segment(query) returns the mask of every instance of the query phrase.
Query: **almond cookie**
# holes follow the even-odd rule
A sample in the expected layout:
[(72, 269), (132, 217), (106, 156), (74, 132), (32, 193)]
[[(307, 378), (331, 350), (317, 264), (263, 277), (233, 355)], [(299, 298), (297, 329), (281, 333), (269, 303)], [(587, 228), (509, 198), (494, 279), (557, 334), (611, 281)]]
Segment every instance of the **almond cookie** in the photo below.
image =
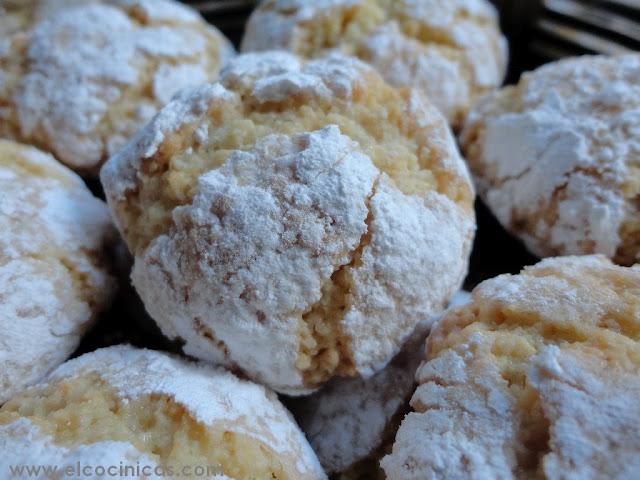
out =
[[(425, 338), (432, 324), (438, 320), (441, 315), (420, 323), (401, 351), (384, 369), (368, 379), (334, 379), (320, 391), (308, 397), (297, 399), (289, 405), (327, 474), (342, 474), (339, 478), (385, 478), (378, 467), (378, 462), (392, 442), (401, 419), (408, 409), (408, 401), (415, 388), (415, 373), (424, 355)], [(468, 301), (470, 294), (461, 290), (453, 298), (450, 306), (461, 305)]]
[(508, 87), (484, 99), (469, 116), (461, 137), (465, 152), (482, 197), (502, 224), (521, 239), (533, 253), (541, 257), (569, 254), (602, 253), (620, 264), (629, 265), (640, 259), (640, 53), (614, 57), (588, 56), (560, 61), (524, 75), (518, 85)]
[(148, 310), (169, 338), (183, 340), (185, 352), (199, 358), (239, 368), (252, 378), (281, 392), (296, 394), (312, 392), (334, 376), (373, 375), (395, 355), (419, 321), (442, 309), (465, 276), (474, 228), (473, 191), (467, 172), (443, 118), (417, 90), (389, 88), (374, 70), (356, 59), (337, 55), (303, 64), (285, 52), (241, 55), (221, 75), (221, 82), (181, 93), (122, 151), (104, 166), (101, 179), (120, 229), (135, 257), (132, 279)]
[(555, 479), (636, 478), (640, 473), (640, 438), (636, 426), (640, 418), (637, 396), (640, 391), (640, 269), (616, 266), (603, 256), (549, 258), (515, 276), (503, 275), (482, 283), (474, 290), (471, 303), (448, 314), (437, 326), (427, 342), (427, 360), (417, 371), (419, 385), (411, 401), (414, 411), (406, 416), (397, 434), (392, 454), (383, 459), (382, 465), (389, 479), (428, 479), (489, 478), (512, 479), (541, 478)]
[(194, 364), (163, 353), (126, 346), (118, 346), (99, 350), (70, 361), (55, 369), (44, 382), (29, 389), (0, 408), (0, 472), (7, 472), (10, 466), (35, 463), (57, 465), (60, 470), (74, 466), (137, 467), (144, 475), (125, 475), (130, 478), (157, 478), (185, 476), (184, 466), (194, 477), (242, 480), (265, 479), (318, 480), (326, 477), (309, 445), (289, 413), (280, 403), (275, 394), (262, 387), (240, 379), (221, 369)]
[(0, 136), (35, 145), (51, 153), (76, 171), (89, 175), (97, 174), (103, 161), (123, 146), (179, 89), (215, 79), (221, 66), (233, 52), (229, 42), (194, 11), (172, 0), (38, 0), (30, 2), (3, 2), (0, 8)]
[(243, 51), (256, 51), (276, 48), (288, 50), (307, 58), (314, 58), (334, 49), (356, 56), (374, 66), (389, 83), (398, 86), (413, 86), (424, 91), (454, 127), (459, 126), (478, 96), (501, 85), (504, 76), (507, 62), (507, 44), (499, 29), (497, 11), (487, 0), (336, 0), (265, 0), (250, 17), (242, 46)]
[(32, 148), (0, 139), (0, 404), (30, 384), (39, 380), (51, 370), (67, 359), (77, 346), (82, 335), (98, 312), (108, 305), (115, 290), (115, 282), (108, 270), (105, 248), (116, 236), (106, 205), (91, 194), (80, 178), (49, 155)]

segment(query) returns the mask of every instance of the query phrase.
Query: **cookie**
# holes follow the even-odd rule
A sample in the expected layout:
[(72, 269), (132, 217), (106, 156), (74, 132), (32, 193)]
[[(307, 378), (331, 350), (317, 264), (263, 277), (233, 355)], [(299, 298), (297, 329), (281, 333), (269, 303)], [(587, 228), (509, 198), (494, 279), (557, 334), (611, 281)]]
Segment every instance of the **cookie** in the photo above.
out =
[(382, 465), (389, 479), (508, 478), (566, 478), (570, 471), (571, 478), (634, 478), (640, 474), (639, 450), (640, 436), (633, 426), (640, 417), (640, 411), (635, 400), (640, 382), (640, 268), (618, 267), (601, 255), (547, 259), (515, 276), (503, 275), (484, 282), (474, 290), (471, 303), (448, 314), (437, 326), (427, 342), (427, 360), (416, 373), (419, 385), (411, 402), (414, 411), (405, 417), (396, 437), (392, 453), (383, 459)]
[(32, 463), (34, 458), (44, 464), (57, 465), (60, 470), (79, 463), (84, 466), (137, 466), (149, 478), (181, 475), (187, 466), (193, 476), (200, 469), (206, 473), (200, 476), (226, 475), (230, 479), (326, 479), (313, 452), (289, 413), (280, 403), (275, 394), (262, 387), (240, 379), (221, 369), (191, 363), (164, 353), (125, 346), (117, 346), (95, 351), (63, 364), (48, 376), (46, 381), (31, 388), (0, 408), (0, 443), (3, 453), (0, 463), (0, 471), (6, 471), (8, 466)]
[(0, 404), (30, 384), (39, 380), (51, 370), (67, 359), (77, 346), (81, 336), (98, 313), (108, 305), (115, 290), (115, 281), (110, 274), (104, 248), (113, 241), (115, 234), (106, 205), (91, 194), (80, 178), (49, 155), (32, 148), (0, 139), (0, 366)]
[(523, 76), (517, 85), (508, 87), (483, 99), (469, 116), (461, 136), (462, 145), (482, 197), (502, 224), (521, 239), (532, 252), (541, 257), (560, 255), (603, 254), (625, 266), (640, 260), (640, 67), (640, 53), (619, 56), (588, 56), (570, 59), (547, 65)]
[(132, 279), (147, 308), (169, 338), (182, 340), (186, 354), (239, 369), (253, 379), (283, 393), (310, 393), (335, 376), (371, 375), (388, 363), (421, 320), (442, 309), (464, 278), (475, 225), (472, 184), (444, 119), (417, 90), (390, 88), (371, 67), (353, 58), (336, 55), (303, 64), (291, 54), (280, 52), (241, 55), (222, 72), (220, 82), (182, 93), (169, 103), (129, 146), (105, 165), (100, 176), (117, 223), (135, 258)]
[(215, 79), (221, 66), (233, 52), (231, 45), (215, 28), (210, 26), (194, 11), (172, 0), (64, 0), (38, 0), (34, 2), (4, 2), (0, 9), (0, 136), (34, 145), (53, 154), (59, 160), (75, 170), (86, 175), (97, 175), (101, 164), (124, 145), (180, 89)]
[[(415, 388), (415, 373), (424, 356), (425, 339), (432, 324), (439, 320), (440, 315), (420, 323), (399, 354), (382, 370), (370, 378), (334, 379), (321, 390), (307, 397), (297, 399), (288, 405), (328, 474), (341, 474), (340, 479), (360, 478), (364, 479), (385, 478), (377, 463), (389, 451), (401, 419), (408, 410), (408, 402)], [(469, 298), (469, 293), (460, 290), (452, 299), (451, 306), (465, 304)]]
[(487, 0), (326, 0), (310, 2), (303, 0), (268, 0), (261, 3), (249, 19), (242, 45), (243, 52), (273, 49), (285, 49), (307, 58), (315, 58), (335, 49), (356, 56), (374, 66), (389, 83), (398, 86), (413, 86), (425, 92), (453, 126), (458, 127), (479, 95), (500, 86), (504, 77), (507, 61), (507, 44), (499, 29), (497, 11)]

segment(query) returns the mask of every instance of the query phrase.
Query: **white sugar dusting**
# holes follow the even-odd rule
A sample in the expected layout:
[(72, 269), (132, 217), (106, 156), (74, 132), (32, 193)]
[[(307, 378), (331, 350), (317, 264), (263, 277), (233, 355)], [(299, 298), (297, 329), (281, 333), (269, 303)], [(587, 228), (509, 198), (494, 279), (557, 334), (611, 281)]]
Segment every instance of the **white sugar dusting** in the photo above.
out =
[[(28, 67), (19, 83), (13, 99), (22, 137), (46, 144), (59, 159), (75, 168), (94, 170), (115, 146), (123, 143), (118, 137), (131, 138), (144, 122), (131, 117), (121, 103), (131, 101), (151, 102), (155, 109), (168, 101), (175, 92), (182, 88), (203, 83), (216, 75), (219, 66), (206, 48), (218, 47), (218, 64), (227, 60), (231, 45), (212, 27), (206, 26), (196, 13), (185, 7), (165, 1), (122, 0), (103, 3), (66, 2), (62, 10), (46, 3), (38, 4), (34, 14), (36, 18), (27, 52)], [(147, 99), (144, 93), (136, 93), (140, 98), (127, 101), (127, 96), (150, 73), (145, 70), (155, 68), (150, 82), (153, 98)], [(125, 9), (136, 7), (147, 19), (148, 24), (142, 25)], [(110, 119), (108, 114), (117, 108), (124, 111), (118, 119)], [(104, 125), (115, 120), (114, 125)]]
[[(3, 333), (0, 343), (0, 362), (3, 366), (0, 376), (0, 403), (42, 377), (71, 354), (94, 317), (109, 301), (115, 289), (114, 281), (99, 264), (103, 262), (103, 250), (114, 234), (106, 204), (92, 196), (80, 179), (49, 156), (29, 147), (21, 147), (6, 141), (0, 141), (0, 263), (0, 326)], [(76, 274), (83, 277), (78, 286)]]
[(576, 478), (614, 478), (618, 479), (635, 478), (640, 475), (640, 434), (635, 427), (640, 419), (640, 405), (637, 400), (640, 393), (640, 381), (636, 371), (624, 371), (607, 364), (605, 360), (595, 356), (591, 357), (582, 352), (550, 346), (543, 350), (533, 361), (531, 371), (528, 376), (529, 380), (539, 392), (543, 412), (551, 423), (549, 445), (551, 450), (543, 458), (543, 468), (546, 479), (563, 479), (570, 470)]
[[(277, 0), (264, 4), (253, 13), (249, 20), (242, 46), (243, 51), (262, 51), (272, 49), (283, 49), (302, 54), (307, 52), (309, 44), (320, 44), (321, 39), (310, 38), (310, 24), (344, 16), (346, 33), (343, 40), (338, 39), (324, 47), (317, 46), (319, 56), (337, 49), (350, 54), (355, 53), (375, 67), (388, 82), (396, 86), (410, 86), (419, 88), (427, 94), (450, 121), (457, 125), (480, 94), (499, 85), (505, 75), (507, 59), (507, 43), (499, 31), (497, 10), (486, 0), (401, 0), (385, 6), (380, 2), (368, 3), (362, 0), (347, 0), (312, 2)], [(378, 20), (368, 19), (367, 27), (360, 27), (363, 31), (354, 37), (351, 28), (367, 10), (378, 11)], [(426, 34), (409, 35), (403, 25), (408, 19), (419, 24)]]
[[(368, 379), (359, 378), (351, 379), (335, 379), (321, 390), (311, 396), (297, 400), (293, 407), (294, 414), (326, 471), (331, 474), (343, 472), (356, 463), (373, 455), (382, 444), (389, 439), (384, 434), (394, 436), (393, 425), (394, 418), (406, 406), (415, 387), (415, 373), (425, 354), (425, 338), (432, 324), (440, 319), (440, 315), (429, 318), (418, 325), (398, 355), (385, 368)], [(468, 302), (470, 298), (469, 292), (459, 291), (450, 302), (450, 307), (459, 306)]]
[[(249, 149), (230, 152), (222, 167), (201, 174), (193, 201), (172, 211), (172, 227), (153, 241), (137, 259), (132, 278), (148, 309), (168, 337), (184, 339), (186, 352), (202, 359), (241, 367), (247, 375), (282, 392), (301, 394), (310, 390), (296, 364), (301, 349), (300, 336), (304, 314), (320, 300), (323, 286), (337, 269), (348, 268), (354, 280), (349, 303), (337, 329), (351, 341), (349, 353), (359, 374), (369, 376), (383, 367), (399, 350), (418, 322), (440, 310), (462, 281), (475, 226), (471, 214), (445, 196), (432, 191), (423, 195), (405, 195), (387, 175), (381, 174), (361, 148), (334, 125), (297, 135), (279, 135), (274, 123), (275, 134), (260, 138)], [(120, 204), (128, 192), (144, 189), (144, 175), (140, 175), (142, 160), (156, 154), (169, 132), (192, 131), (202, 146), (198, 154), (206, 151), (206, 141), (217, 136), (215, 125), (205, 117), (209, 108), (242, 111), (243, 103), (288, 102), (290, 97), (322, 96), (323, 102), (335, 98), (354, 103), (353, 90), (366, 87), (376, 73), (360, 61), (336, 55), (302, 65), (296, 58), (278, 51), (237, 57), (222, 73), (221, 83), (186, 91), (175, 97), (130, 145), (103, 167), (102, 180), (111, 206)], [(469, 178), (442, 116), (426, 101), (407, 101), (406, 116), (418, 125), (416, 140), (441, 151), (441, 165), (463, 181)], [(368, 230), (371, 238), (355, 253)], [(358, 264), (346, 267), (358, 255)]]
[[(366, 231), (366, 202), (378, 173), (369, 159), (356, 150), (356, 145), (332, 125), (320, 131), (293, 137), (275, 135), (264, 138), (249, 152), (234, 152), (220, 169), (207, 173), (200, 178), (199, 191), (192, 204), (175, 211), (176, 232), (169, 236), (162, 236), (155, 240), (134, 268), (133, 279), (150, 312), (163, 328), (174, 330), (186, 341), (185, 351), (220, 362), (218, 347), (184, 320), (185, 313), (192, 318), (200, 318), (225, 346), (226, 363), (239, 363), (256, 378), (281, 390), (294, 389), (301, 375), (296, 369), (299, 315), (320, 299), (322, 283), (328, 281), (336, 265), (348, 263), (349, 255)], [(189, 301), (185, 303), (181, 291), (188, 285)], [(228, 262), (209, 262), (207, 258), (229, 258)], [(216, 278), (227, 278), (226, 283), (211, 282)], [(203, 228), (210, 232), (205, 238), (200, 235)], [(256, 321), (259, 314), (267, 319), (263, 322)]]
[[(520, 222), (525, 225), (521, 235), (533, 252), (541, 256), (559, 252), (565, 254), (601, 253), (613, 258), (621, 241), (619, 232), (628, 212), (636, 211), (625, 197), (623, 186), (628, 178), (629, 166), (637, 165), (640, 157), (640, 136), (628, 128), (640, 118), (640, 55), (634, 54), (618, 57), (586, 57), (568, 60), (544, 67), (523, 77), (519, 86), (485, 99), (470, 116), (462, 138), (468, 149), (474, 129), (481, 128), (481, 137), (473, 148), (480, 152), (472, 167), (476, 172), (481, 193), (501, 222), (508, 227)], [(509, 103), (505, 102), (506, 97), (514, 99)]]
[[(129, 443), (113, 441), (104, 441), (72, 448), (56, 445), (51, 437), (47, 436), (34, 424), (26, 418), (21, 418), (13, 422), (0, 426), (0, 449), (3, 453), (0, 457), (0, 469), (5, 472), (18, 465), (31, 465), (36, 458), (40, 465), (53, 465), (57, 466), (59, 473), (69, 469), (80, 474), (76, 469), (78, 464), (85, 466), (117, 466), (121, 465), (142, 468), (148, 467), (145, 471), (152, 472), (158, 466), (156, 462), (148, 456), (139, 452)], [(153, 479), (163, 478), (152, 474), (144, 478)], [(30, 478), (28, 477), (14, 477), (18, 478)]]
[(469, 343), (461, 345), (455, 351), (451, 349), (438, 357), (422, 365), (418, 371), (417, 378), (420, 384), (413, 397), (411, 403), (415, 411), (405, 417), (397, 434), (392, 453), (382, 459), (381, 465), (389, 478), (513, 478), (512, 469), (516, 462), (516, 451), (517, 419), (515, 415), (515, 401), (508, 395), (506, 382), (501, 376), (495, 365), (482, 360), (488, 346), (481, 333), (475, 333)]
[(61, 379), (70, 379), (95, 373), (109, 386), (113, 388), (123, 402), (151, 395), (166, 396), (184, 407), (195, 420), (208, 427), (221, 429), (246, 435), (265, 444), (277, 454), (297, 459), (301, 478), (313, 473), (312, 478), (324, 478), (314, 454), (290, 415), (272, 392), (259, 385), (244, 381), (221, 369), (192, 363), (163, 353), (126, 346), (116, 346), (93, 352), (67, 362), (54, 371), (47, 379), (49, 385)]

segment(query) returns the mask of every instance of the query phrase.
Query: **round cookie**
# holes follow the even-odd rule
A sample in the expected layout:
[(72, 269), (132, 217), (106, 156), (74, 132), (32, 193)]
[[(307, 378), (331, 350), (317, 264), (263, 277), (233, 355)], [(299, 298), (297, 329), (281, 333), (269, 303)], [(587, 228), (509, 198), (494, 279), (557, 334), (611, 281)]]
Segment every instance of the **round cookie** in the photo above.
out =
[(312, 450), (289, 413), (279, 402), (276, 395), (260, 386), (241, 380), (224, 370), (191, 363), (163, 353), (126, 346), (115, 346), (90, 353), (59, 366), (43, 383), (33, 387), (0, 408), (0, 471), (4, 472), (12, 465), (31, 464), (35, 459), (44, 464), (58, 465), (61, 470), (75, 465), (137, 467), (150, 479), (184, 475), (182, 468), (187, 467), (192, 475), (204, 470), (200, 478), (256, 479), (313, 480), (326, 478)]
[(80, 338), (97, 314), (109, 304), (116, 286), (107, 266), (105, 248), (116, 236), (106, 205), (91, 194), (80, 178), (49, 155), (32, 148), (0, 139), (0, 366), (0, 404), (42, 377), (69, 357), (78, 345)]
[(464, 279), (474, 230), (473, 191), (467, 172), (443, 118), (417, 90), (390, 88), (373, 69), (353, 58), (336, 55), (302, 64), (293, 56), (283, 52), (240, 55), (221, 75), (221, 82), (182, 93), (166, 106), (129, 146), (104, 166), (101, 179), (118, 225), (135, 257), (132, 279), (149, 312), (168, 337), (183, 340), (186, 354), (241, 369), (250, 377), (281, 392), (297, 394), (312, 392), (334, 376), (373, 375), (398, 352), (419, 321), (440, 310)]
[(560, 61), (524, 75), (518, 85), (508, 87), (482, 100), (470, 115), (461, 136), (461, 141), (482, 197), (502, 224), (525, 242), (532, 252), (542, 257), (547, 256), (601, 253), (621, 264), (628, 265), (640, 260), (640, 80), (640, 53), (614, 57), (588, 56)]
[(389, 479), (519, 478), (636, 478), (640, 473), (640, 436), (635, 426), (640, 419), (637, 397), (640, 386), (640, 268), (617, 267), (601, 255), (547, 259), (515, 276), (503, 275), (484, 282), (474, 290), (471, 303), (448, 314), (432, 332), (427, 345), (427, 361), (417, 371), (418, 388), (411, 401), (414, 411), (406, 416), (397, 434), (392, 454), (383, 459), (382, 465)]
[(273, 49), (285, 49), (307, 58), (314, 58), (333, 50), (356, 56), (374, 66), (389, 83), (398, 86), (413, 86), (424, 91), (454, 127), (460, 126), (469, 109), (480, 95), (501, 85), (507, 65), (507, 44), (499, 29), (497, 11), (487, 0), (318, 0), (311, 2), (304, 0), (266, 0), (254, 11), (248, 23), (242, 45), (243, 52)]
[[(328, 474), (339, 474), (342, 479), (360, 478), (364, 479), (385, 478), (378, 464), (383, 455), (389, 452), (397, 429), (402, 418), (408, 409), (408, 402), (415, 388), (415, 372), (424, 356), (425, 338), (432, 325), (439, 320), (441, 314), (419, 324), (399, 354), (382, 370), (370, 378), (334, 379), (321, 390), (310, 396), (293, 400), (288, 405)], [(469, 300), (470, 294), (461, 290), (452, 299), (449, 308), (464, 304)]]
[(172, 0), (38, 0), (33, 2), (4, 2), (0, 9), (0, 136), (34, 145), (53, 154), (61, 161), (80, 173), (95, 176), (104, 161), (123, 146), (179, 89), (204, 83), (215, 78), (221, 66), (233, 52), (231, 45), (214, 27), (208, 25), (195, 11)]

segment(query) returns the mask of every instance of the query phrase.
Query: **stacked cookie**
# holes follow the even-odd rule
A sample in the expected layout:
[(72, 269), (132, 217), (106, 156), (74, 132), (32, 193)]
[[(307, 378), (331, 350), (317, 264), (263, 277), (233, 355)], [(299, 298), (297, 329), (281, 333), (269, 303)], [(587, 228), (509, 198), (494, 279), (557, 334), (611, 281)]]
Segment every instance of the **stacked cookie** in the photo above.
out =
[[(32, 5), (11, 1), (0, 4), (0, 138), (0, 253), (0, 448), (0, 472), (35, 463), (95, 469), (87, 476), (104, 477), (95, 466), (136, 467), (134, 478), (195, 475), (223, 479), (632, 478), (640, 474), (640, 438), (631, 427), (640, 416), (634, 400), (639, 391), (640, 269), (640, 211), (640, 55), (570, 59), (525, 75), (517, 85), (498, 90), (506, 70), (506, 46), (495, 9), (485, 0), (265, 0), (250, 17), (239, 57), (229, 42), (194, 11), (171, 0), (39, 0)], [(131, 281), (150, 318), (185, 357), (118, 344), (67, 361), (94, 320), (110, 305), (116, 288), (109, 247), (123, 241), (132, 256)], [(549, 258), (519, 273), (486, 280), (469, 295), (462, 291), (476, 228), (474, 179), (482, 197), (501, 223), (538, 256), (601, 254)], [(83, 175), (109, 205), (94, 197), (77, 174)], [(457, 147), (456, 131), (473, 177)]]

